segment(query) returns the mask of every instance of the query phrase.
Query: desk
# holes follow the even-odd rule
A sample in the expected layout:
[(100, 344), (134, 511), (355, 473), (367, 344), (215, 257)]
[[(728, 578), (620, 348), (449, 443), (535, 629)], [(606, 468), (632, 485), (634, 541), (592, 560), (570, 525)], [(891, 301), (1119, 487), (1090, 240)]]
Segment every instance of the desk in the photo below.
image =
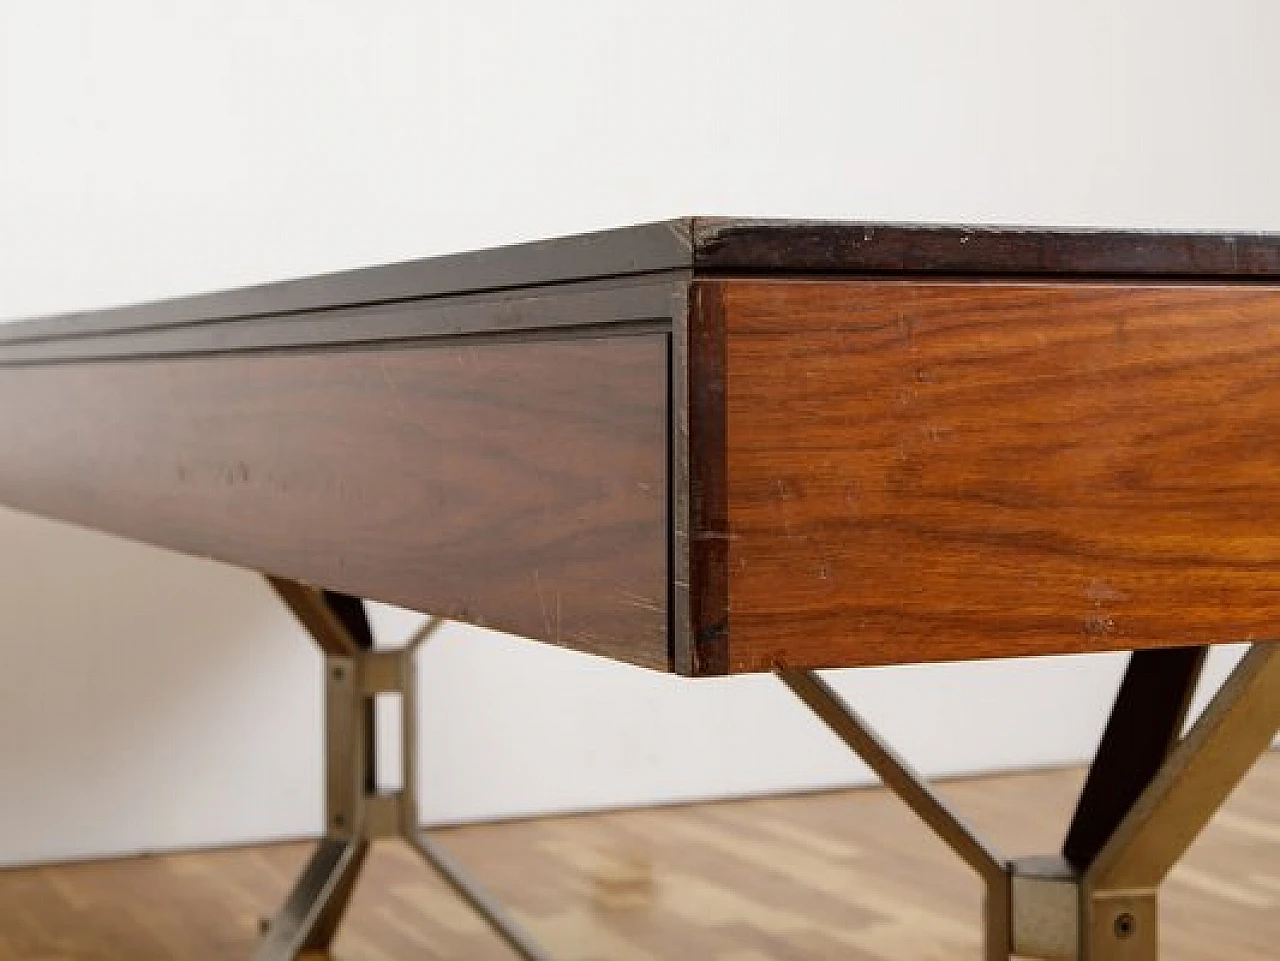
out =
[[(773, 671), (987, 881), (987, 955), (1154, 960), (1158, 884), (1280, 728), (1280, 520), (1280, 236), (899, 226), (695, 218), (0, 327), (0, 504), (263, 572), (326, 654), (328, 832), (291, 898), (263, 935), (260, 961), (292, 958), (330, 942), (372, 837), (403, 833), (523, 957), (546, 956), (417, 825), (412, 651), (444, 617), (688, 677)], [(1061, 853), (1011, 860), (986, 845), (815, 673), (816, 669), (1117, 650), (1134, 653)], [(404, 695), (405, 791), (374, 793), (371, 698), (387, 691)], [(404, 652), (374, 651), (362, 597), (434, 615)], [(1208, 645), (1255, 642), (1204, 715), (1182, 733)]]

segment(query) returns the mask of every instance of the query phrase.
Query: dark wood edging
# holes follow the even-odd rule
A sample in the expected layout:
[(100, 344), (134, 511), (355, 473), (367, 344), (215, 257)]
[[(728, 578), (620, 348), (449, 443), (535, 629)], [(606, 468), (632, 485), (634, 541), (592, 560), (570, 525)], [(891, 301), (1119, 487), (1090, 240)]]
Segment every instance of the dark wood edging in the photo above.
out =
[(694, 218), (690, 223), (695, 269), (700, 273), (799, 274), (924, 273), (1111, 278), (1280, 278), (1280, 233), (1173, 232), (1096, 229), (1056, 229), (997, 226), (868, 224), (830, 221), (747, 220), (732, 218)]
[(147, 328), (132, 328), (0, 345), (0, 367), (76, 363), (92, 361), (306, 349), (311, 350), (388, 345), (399, 342), (428, 342), (444, 346), (463, 338), (523, 340), (624, 334), (670, 328), (673, 298), (686, 285), (688, 275), (679, 271), (606, 281), (588, 281), (488, 293), (316, 310), (302, 313), (230, 319)]
[(613, 277), (622, 277), (680, 269), (691, 265), (688, 221), (665, 222), (384, 265), (128, 306), (0, 323), (0, 345), (145, 329), (303, 313), (329, 309), (391, 303)]
[[(692, 272), (708, 276), (735, 274), (928, 274), (1116, 278), (1257, 279), (1280, 278), (1280, 233), (1204, 233), (947, 225), (903, 225), (845, 222), (692, 217), (485, 250), (418, 260), (130, 306), (0, 324), (0, 358), (13, 357), (8, 348), (27, 344), (26, 359), (36, 358), (35, 344), (273, 318), (280, 322), (321, 312), (400, 305), (442, 298), (467, 297), (589, 281), (625, 286), (628, 278), (656, 280), (655, 275)], [(464, 320), (451, 332), (459, 335), (493, 328), (489, 320), (474, 327)], [(50, 355), (62, 359), (76, 353), (64, 347)]]

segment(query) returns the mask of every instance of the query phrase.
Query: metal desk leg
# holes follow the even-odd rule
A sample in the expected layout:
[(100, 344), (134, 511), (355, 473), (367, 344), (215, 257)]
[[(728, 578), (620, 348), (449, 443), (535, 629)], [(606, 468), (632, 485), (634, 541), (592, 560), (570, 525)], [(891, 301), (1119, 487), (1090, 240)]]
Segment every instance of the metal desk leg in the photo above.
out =
[[(1179, 738), (1206, 653), (1202, 648), (1134, 654), (1060, 856), (1006, 860), (989, 847), (814, 671), (779, 669), (779, 678), (986, 882), (985, 961), (1007, 961), (1011, 956), (1088, 961), (1157, 961), (1157, 895), (1159, 884), (1280, 730), (1280, 643), (1255, 644), (1190, 731)], [(417, 803), (417, 715), (414, 653), (441, 623), (434, 619), (401, 651), (377, 651), (360, 601), (273, 578), (272, 584), (326, 655), (326, 782), (328, 831), (256, 952), (254, 961), (293, 961), (304, 951), (328, 948), (338, 927), (373, 838), (402, 837), (525, 961), (547, 961), (547, 956), (510, 916), (435, 843), (419, 831)], [(374, 728), (373, 697), (381, 693), (400, 693), (404, 709), (404, 785), (400, 791), (379, 795), (373, 763)]]
[(1186, 736), (1181, 739), (1088, 866), (1081, 877), (1081, 958), (1085, 961), (1145, 961), (1156, 958), (1156, 895), (1159, 885), (1270, 744), (1280, 726), (1280, 644), (1254, 644)]
[(1155, 961), (1158, 957), (1157, 893), (1160, 883), (1280, 731), (1280, 643), (1255, 643), (1187, 735), (1179, 737), (1204, 659), (1202, 648), (1134, 654), (1061, 855), (1004, 861), (972, 832), (827, 684), (811, 671), (783, 669), (777, 675), (929, 825), (987, 884), (986, 961), (1006, 961), (1014, 953), (1021, 957), (1091, 961)]
[[(317, 590), (296, 583), (269, 578), (271, 584), (326, 655), (326, 837), (322, 840), (278, 915), (268, 924), (253, 961), (296, 961), (304, 951), (327, 950), (336, 934), (373, 839), (398, 837), (408, 842), (434, 871), (477, 911), (517, 956), (529, 961), (549, 961), (540, 947), (441, 847), (420, 831), (417, 800), (417, 689), (415, 673), (415, 651), (442, 625), (439, 619), (431, 619), (402, 650), (375, 650), (367, 618), (359, 599)], [(374, 766), (375, 724), (373, 697), (385, 693), (400, 694), (403, 708), (403, 785), (399, 791), (379, 794)]]
[(367, 840), (327, 836), (321, 841), (277, 916), (270, 923), (254, 955), (256, 961), (296, 958), (302, 951), (327, 949), (331, 944), (346, 908), (369, 847)]
[(879, 776), (885, 785), (901, 798), (922, 821), (983, 879), (987, 886), (985, 914), (986, 961), (1008, 961), (1011, 952), (1012, 922), (1010, 911), (1010, 881), (1009, 864), (980, 838), (878, 734), (814, 671), (781, 669), (776, 674), (819, 718)]

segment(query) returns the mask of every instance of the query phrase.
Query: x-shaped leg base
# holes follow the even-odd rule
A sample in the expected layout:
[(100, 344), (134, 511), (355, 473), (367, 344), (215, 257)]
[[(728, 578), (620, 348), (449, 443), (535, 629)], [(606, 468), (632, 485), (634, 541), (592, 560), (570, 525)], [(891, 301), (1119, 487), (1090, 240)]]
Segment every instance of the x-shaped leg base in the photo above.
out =
[(1002, 859), (929, 788), (820, 677), (809, 671), (779, 670), (779, 677), (932, 829), (986, 881), (986, 961), (1007, 961), (1011, 956), (1088, 961), (1155, 961), (1158, 957), (1157, 892), (1162, 881), (1272, 741), (1280, 727), (1280, 643), (1255, 643), (1185, 737), (1180, 735), (1205, 656), (1203, 647), (1134, 653), (1061, 855), (1013, 860)]
[[(986, 882), (987, 890), (985, 926), (986, 961), (1007, 961), (1011, 956), (1088, 961), (1157, 961), (1157, 892), (1161, 882), (1280, 730), (1280, 643), (1255, 643), (1188, 733), (1181, 734), (1206, 653), (1204, 647), (1134, 653), (1060, 856), (1008, 860), (995, 853), (814, 671), (782, 669), (779, 678)], [(418, 828), (415, 651), (441, 624), (431, 619), (402, 650), (377, 651), (361, 601), (273, 578), (272, 585), (326, 655), (326, 833), (277, 917), (268, 924), (254, 961), (293, 961), (305, 952), (326, 950), (333, 940), (373, 839), (401, 837), (526, 961), (549, 961), (548, 956), (447, 854)], [(398, 693), (403, 705), (403, 788), (379, 794), (374, 763), (375, 725), (373, 698)]]
[[(374, 650), (370, 628), (360, 600), (270, 578), (272, 586), (306, 628), (325, 655), (326, 751), (326, 832), (277, 916), (266, 927), (253, 961), (293, 961), (307, 952), (327, 950), (333, 942), (373, 839), (398, 837), (407, 841), (433, 870), (479, 913), (518, 956), (529, 961), (547, 961), (547, 955), (493, 899), (457, 865), (449, 855), (419, 828), (417, 797), (417, 710), (415, 668), (415, 652), (442, 622), (430, 619), (402, 650)], [(378, 694), (397, 694), (402, 702), (403, 782), (399, 791), (379, 793), (374, 763), (376, 727), (373, 700)]]

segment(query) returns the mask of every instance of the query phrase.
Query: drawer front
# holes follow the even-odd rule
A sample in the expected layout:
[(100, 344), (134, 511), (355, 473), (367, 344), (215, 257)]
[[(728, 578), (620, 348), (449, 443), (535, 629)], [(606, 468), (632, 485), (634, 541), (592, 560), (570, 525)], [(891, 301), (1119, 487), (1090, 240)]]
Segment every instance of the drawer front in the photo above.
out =
[(0, 503), (201, 556), (654, 667), (668, 668), (667, 593), (668, 334), (634, 336), (200, 356), (0, 369)]
[(1198, 644), (1280, 637), (1280, 288), (1248, 286), (867, 281), (728, 281), (703, 283), (697, 297), (704, 329), (722, 328), (723, 398), (694, 415), (723, 428), (724, 463), (704, 468), (706, 482), (723, 488), (700, 533), (721, 552), (702, 560), (707, 583), (715, 584), (714, 563), (723, 564), (720, 598), (704, 599), (704, 629), (722, 603), (725, 630), (703, 634), (721, 647), (703, 652), (706, 670), (764, 670), (776, 665), (858, 665)]

